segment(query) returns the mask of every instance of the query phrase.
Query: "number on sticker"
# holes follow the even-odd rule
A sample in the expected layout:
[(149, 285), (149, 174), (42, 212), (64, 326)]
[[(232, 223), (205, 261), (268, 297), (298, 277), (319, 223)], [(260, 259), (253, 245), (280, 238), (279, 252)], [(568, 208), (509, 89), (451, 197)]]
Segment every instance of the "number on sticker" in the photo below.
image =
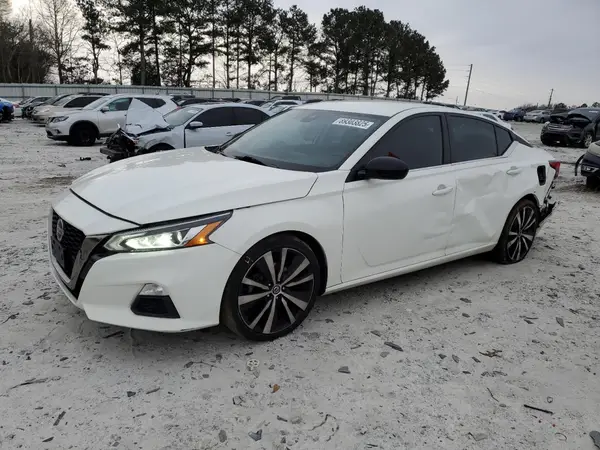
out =
[(375, 123), (373, 122), (358, 119), (344, 118), (339, 118), (334, 121), (332, 125), (337, 125), (346, 126), (363, 129), (368, 129)]

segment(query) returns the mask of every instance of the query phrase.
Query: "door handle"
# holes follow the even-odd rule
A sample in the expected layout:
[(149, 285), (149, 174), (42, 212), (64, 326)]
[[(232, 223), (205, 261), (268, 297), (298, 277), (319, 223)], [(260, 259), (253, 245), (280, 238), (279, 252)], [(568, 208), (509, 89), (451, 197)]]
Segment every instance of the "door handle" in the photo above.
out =
[(455, 188), (452, 186), (439, 185), (437, 189), (431, 194), (435, 196), (440, 196), (445, 195), (451, 192)]
[(522, 169), (514, 166), (505, 172), (509, 175), (513, 175), (512, 176), (520, 174), (522, 171)]
[(233, 134), (233, 132), (226, 132), (225, 135), (228, 136), (232, 136)]

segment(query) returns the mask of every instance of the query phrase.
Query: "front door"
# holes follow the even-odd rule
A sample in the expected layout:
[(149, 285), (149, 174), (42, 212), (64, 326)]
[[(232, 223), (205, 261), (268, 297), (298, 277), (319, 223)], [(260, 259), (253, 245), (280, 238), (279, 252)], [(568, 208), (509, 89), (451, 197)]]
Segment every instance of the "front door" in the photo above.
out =
[(207, 110), (199, 114), (193, 121), (198, 121), (203, 123), (202, 127), (194, 129), (186, 128), (185, 135), (186, 147), (211, 146), (217, 146), (222, 144), (229, 140), (237, 133), (233, 111), (232, 107), (216, 107)]
[(105, 106), (108, 107), (108, 111), (100, 111), (98, 115), (99, 127), (104, 134), (111, 134), (117, 131), (118, 127), (124, 128), (127, 111), (131, 102), (132, 98), (126, 97), (128, 98), (119, 98), (114, 100)]
[(441, 115), (424, 114), (410, 117), (402, 121), (385, 135), (361, 160), (355, 168), (359, 169), (376, 156), (396, 156), (408, 164), (409, 172), (404, 180), (349, 180), (344, 187), (344, 213), (342, 279), (346, 282), (443, 257), (452, 223), (455, 193), (455, 178), (452, 168), (444, 163), (444, 141)]

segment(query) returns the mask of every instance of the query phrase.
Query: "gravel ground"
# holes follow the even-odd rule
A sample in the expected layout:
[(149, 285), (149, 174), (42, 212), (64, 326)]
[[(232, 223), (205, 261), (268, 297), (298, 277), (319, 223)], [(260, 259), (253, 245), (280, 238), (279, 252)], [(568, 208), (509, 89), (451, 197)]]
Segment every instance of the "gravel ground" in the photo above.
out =
[[(563, 165), (556, 192), (561, 203), (525, 262), (511, 266), (496, 265), (481, 258), (472, 258), (322, 298), (304, 324), (292, 335), (270, 343), (251, 343), (235, 338), (223, 328), (173, 335), (128, 330), (91, 322), (63, 296), (50, 276), (46, 255), (46, 217), (50, 199), (80, 175), (106, 162), (95, 147), (84, 150), (47, 141), (43, 128), (18, 120), (0, 126), (0, 409), (0, 448), (5, 449), (255, 449), (594, 449), (588, 432), (600, 428), (599, 346), (600, 286), (595, 278), (600, 260), (598, 192), (587, 191), (572, 169), (581, 149), (553, 149)], [(519, 124), (515, 128), (538, 146), (539, 125)], [(258, 371), (246, 370), (251, 358), (260, 362)], [(525, 404), (553, 411), (554, 415), (525, 408)], [(402, 350), (385, 345), (386, 341), (398, 344)]]

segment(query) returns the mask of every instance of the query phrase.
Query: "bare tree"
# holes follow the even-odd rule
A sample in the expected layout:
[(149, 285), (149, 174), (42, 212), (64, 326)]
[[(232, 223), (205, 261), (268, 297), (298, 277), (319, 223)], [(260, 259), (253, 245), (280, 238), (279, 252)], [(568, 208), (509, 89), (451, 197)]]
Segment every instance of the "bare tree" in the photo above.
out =
[(73, 59), (76, 49), (77, 39), (80, 29), (80, 22), (77, 7), (71, 0), (37, 0), (36, 7), (36, 13), (40, 29), (47, 39), (48, 47), (57, 68), (59, 83), (64, 83), (65, 79), (65, 70), (67, 62)]

